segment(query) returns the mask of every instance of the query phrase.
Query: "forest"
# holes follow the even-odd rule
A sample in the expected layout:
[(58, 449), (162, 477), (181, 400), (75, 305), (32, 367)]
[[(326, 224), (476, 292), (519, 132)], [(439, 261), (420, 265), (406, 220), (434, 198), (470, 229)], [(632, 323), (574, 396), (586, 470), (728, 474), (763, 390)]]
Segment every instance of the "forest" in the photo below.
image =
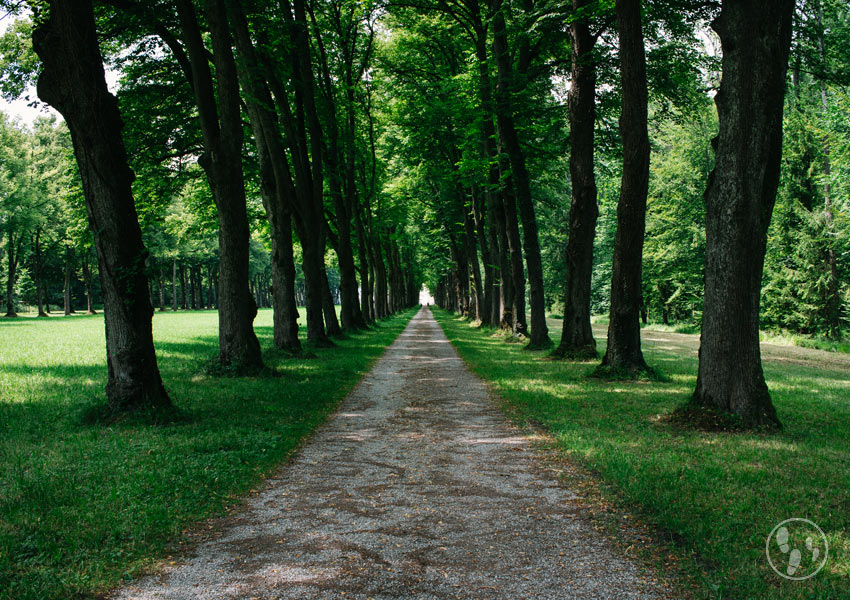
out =
[[(249, 371), (263, 362), (251, 324), (257, 306), (275, 307), (275, 347), (299, 351), (295, 306), (306, 306), (308, 342), (317, 345), (416, 302), (423, 283), (442, 306), (527, 339), (529, 348), (547, 351), (558, 333), (546, 330), (545, 314), (561, 314), (564, 328), (553, 352), (562, 357), (605, 355), (604, 365), (620, 372), (651, 372), (640, 355), (639, 322), (702, 329), (705, 347), (716, 345), (722, 370), (742, 360), (754, 366), (750, 381), (737, 390), (703, 390), (721, 410), (764, 387), (757, 356), (759, 330), (837, 342), (847, 333), (848, 245), (850, 14), (839, 0), (802, 0), (771, 15), (770, 55), (725, 55), (723, 22), (763, 19), (749, 13), (723, 19), (721, 3), (660, 0), (617, 11), (613, 2), (380, 1), (151, 3), (115, 0), (62, 12), (63, 3), (7, 3), (12, 20), (2, 38), (2, 89), (7, 100), (29, 95), (56, 108), (65, 120), (46, 115), (29, 124), (2, 119), (2, 298), (7, 318), (21, 310), (74, 312), (122, 302), (133, 309), (113, 324), (139, 336), (126, 355), (146, 355), (151, 369), (110, 400), (114, 405), (157, 402), (149, 382), (158, 378), (146, 328), (150, 309), (218, 308), (220, 316), (220, 363)], [(605, 353), (590, 332), (591, 316), (610, 313), (611, 324)], [(725, 124), (736, 188), (721, 163)], [(85, 21), (85, 40), (50, 34)], [(765, 411), (740, 416), (753, 422), (778, 422), (767, 403)], [(93, 200), (101, 186), (121, 190), (122, 199)], [(89, 53), (69, 65), (61, 44)], [(732, 80), (736, 68), (765, 74), (765, 78)], [(114, 105), (100, 65), (117, 81)], [(87, 115), (68, 112), (91, 102)], [(720, 98), (730, 98), (726, 122)], [(751, 140), (739, 129), (752, 122)]]
[[(847, 367), (850, 339), (850, 3), (837, 0), (0, 0), (0, 92), (7, 106), (28, 102), (36, 118), (0, 111), (0, 491), (0, 598), (97, 597), (166, 556), (185, 528), (222, 512), (295, 452), (403, 331), (422, 336), (421, 315), (432, 315), (470, 369), (506, 399), (506, 414), (549, 433), (570, 461), (576, 457), (662, 530), (659, 535), (699, 577), (700, 598), (829, 598), (846, 591), (846, 449)], [(816, 591), (764, 583), (764, 531), (782, 501), (819, 520), (838, 554)], [(109, 502), (142, 517), (131, 524)]]

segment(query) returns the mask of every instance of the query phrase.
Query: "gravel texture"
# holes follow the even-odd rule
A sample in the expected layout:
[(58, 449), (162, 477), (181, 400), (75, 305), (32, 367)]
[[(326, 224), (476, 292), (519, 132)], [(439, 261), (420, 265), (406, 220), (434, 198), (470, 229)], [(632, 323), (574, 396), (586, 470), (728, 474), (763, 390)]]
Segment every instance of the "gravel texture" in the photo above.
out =
[(115, 600), (231, 598), (294, 599), (374, 598), (637, 599), (657, 598), (664, 593), (652, 583), (653, 576), (615, 552), (583, 516), (575, 496), (561, 485), (543, 465), (530, 441), (511, 426), (490, 401), (484, 384), (466, 369), (427, 308), (423, 308), (341, 407), (288, 464), (237, 514), (221, 521), (214, 536), (197, 547), (192, 557), (114, 593)]

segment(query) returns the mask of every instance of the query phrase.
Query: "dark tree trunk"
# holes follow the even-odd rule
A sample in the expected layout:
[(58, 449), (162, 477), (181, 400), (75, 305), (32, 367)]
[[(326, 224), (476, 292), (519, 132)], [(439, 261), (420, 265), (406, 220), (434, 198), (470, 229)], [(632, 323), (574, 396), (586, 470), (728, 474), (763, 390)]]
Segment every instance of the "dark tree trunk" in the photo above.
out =
[(486, 211), (479, 191), (473, 195), (473, 224), (484, 268), (483, 279), (483, 292), (481, 296), (480, 317), (482, 325), (493, 326), (492, 319), (494, 284), (494, 271), (485, 223)]
[(361, 306), (363, 317), (367, 323), (375, 320), (374, 311), (372, 305), (372, 280), (370, 276), (370, 263), (368, 257), (368, 244), (362, 218), (358, 209), (355, 214), (355, 221), (357, 230), (358, 246), (358, 256), (360, 264)]
[(187, 297), (186, 266), (181, 263), (180, 268), (180, 281), (181, 303), (181, 309), (188, 310)]
[(198, 308), (196, 288), (195, 267), (189, 266), (188, 271), (188, 275), (190, 308), (193, 310), (197, 310)]
[(642, 303), (642, 255), (644, 239), (646, 204), (648, 191), (650, 150), (647, 126), (647, 95), (646, 62), (641, 19), (641, 0), (617, 0), (616, 5), (621, 67), (622, 95), (622, 110), (620, 120), (620, 128), (623, 144), (623, 170), (617, 216), (618, 220), (613, 257), (613, 267), (607, 349), (602, 361), (603, 366), (618, 371), (639, 372), (648, 370), (641, 351), (640, 324), (640, 311)]
[(38, 96), (62, 114), (69, 127), (82, 181), (87, 210), (98, 256), (104, 301), (108, 373), (106, 393), (110, 407), (117, 410), (170, 405), (170, 400), (162, 384), (154, 349), (151, 324), (153, 309), (149, 300), (147, 279), (144, 268), (147, 252), (143, 244), (131, 190), (134, 175), (129, 167), (121, 134), (122, 124), (116, 99), (108, 92), (98, 44), (92, 7), (90, 0), (51, 0), (49, 4), (49, 15), (36, 14), (32, 45), (41, 59), (43, 68), (38, 80)]
[(289, 166), (279, 128), (270, 91), (262, 75), (263, 71), (252, 43), (246, 19), (239, 2), (229, 0), (228, 8), (232, 17), (237, 47), (241, 59), (238, 65), (240, 69), (239, 75), (247, 94), (246, 103), (258, 150), (261, 194), (269, 221), (272, 245), (272, 259), (273, 335), (275, 347), (295, 353), (300, 352), (301, 346), (298, 336), (297, 310), (294, 293), (295, 270), (292, 243), (291, 203), (294, 195)]
[(81, 262), (82, 266), (83, 280), (86, 292), (87, 310), (87, 314), (91, 315), (96, 314), (93, 303), (92, 278), (91, 269), (89, 264), (90, 250), (87, 249)]
[(42, 264), (41, 259), (41, 248), (40, 239), (41, 227), (37, 227), (34, 242), (34, 277), (36, 290), (37, 306), (37, 317), (46, 317), (48, 316), (44, 309), (43, 303), (44, 293), (41, 269)]
[(337, 317), (334, 299), (330, 289), (329, 283), (326, 270), (323, 263), (322, 274), (322, 309), (324, 317), (326, 331), (329, 336), (340, 336), (342, 332), (339, 321)]
[(72, 305), (72, 288), (73, 270), (72, 266), (73, 258), (73, 252), (68, 248), (65, 249), (64, 266), (64, 285), (63, 289), (64, 307), (64, 315), (67, 316), (75, 312)]
[(7, 310), (5, 316), (11, 318), (18, 317), (15, 309), (14, 292), (17, 274), (17, 266), (20, 248), (20, 241), (23, 236), (19, 236), (17, 245), (14, 232), (10, 230), (7, 235), (7, 262), (8, 268), (6, 286), (6, 304)]
[[(164, 312), (166, 309), (165, 296), (165, 279), (164, 272), (161, 266), (158, 270), (157, 285), (158, 283), (159, 309), (160, 312)], [(84, 266), (84, 277), (86, 268)], [(85, 261), (82, 262), (85, 264)]]
[(719, 134), (715, 140), (716, 164), (710, 176), (705, 196), (706, 210), (705, 291), (698, 374), (694, 400), (701, 405), (737, 415), (745, 425), (780, 426), (763, 376), (759, 343), (759, 306), (767, 233), (779, 183), (784, 95), (792, 26), (793, 0), (779, 0), (769, 3), (752, 0), (723, 1), (720, 15), (711, 25), (720, 37), (723, 54), (721, 85), (715, 100), (719, 118)]
[(172, 307), (173, 311), (178, 311), (178, 302), (177, 285), (178, 278), (177, 276), (178, 272), (177, 261), (175, 257), (172, 263)]
[(207, 53), (191, 0), (178, 0), (177, 9), (191, 68), (192, 86), (196, 99), (204, 142), (204, 152), (198, 160), (206, 174), (219, 217), (220, 281), (218, 291), (219, 337), (219, 363), (251, 372), (263, 366), (259, 342), (252, 327), (258, 309), (249, 289), (249, 231), (242, 165), (243, 134), (238, 80), (224, 0), (207, 0), (206, 5), (206, 18), (210, 29), (213, 61), (215, 68), (215, 91)]
[(466, 239), (465, 245), (468, 259), (472, 274), (474, 286), (474, 297), (473, 295), (474, 306), (471, 312), (472, 318), (483, 322), (484, 292), (480, 266), (476, 246), (477, 241), (472, 216), (469, 211), (474, 209), (474, 204), (469, 207), (464, 207), (464, 223)]
[[(572, 72), (569, 98), (570, 144), (570, 165), (572, 192), (566, 260), (567, 275), (565, 289), (565, 302), (562, 334), (560, 343), (554, 354), (558, 356), (572, 356), (577, 357), (596, 356), (596, 343), (593, 337), (590, 319), (590, 303), (593, 262), (593, 244), (598, 213), (597, 194), (594, 171), (594, 142), (596, 69), (592, 52), (596, 41), (586, 20), (577, 19), (571, 23), (572, 47)], [(591, 4), (593, 0), (573, 0), (574, 9), (581, 9)]]
[(375, 276), (376, 283), (375, 298), (375, 308), (376, 318), (380, 319), (388, 316), (387, 303), (387, 276), (385, 264), (381, 255), (381, 251), (377, 242), (373, 244), (372, 255), (376, 271)]
[(504, 164), (504, 186), (502, 192), (502, 202), (505, 218), (508, 251), (509, 255), (512, 285), (510, 310), (512, 330), (517, 334), (528, 335), (528, 329), (526, 317), (525, 290), (526, 282), (522, 259), (522, 253), (513, 182), (509, 166)]
[[(528, 274), (531, 321), (528, 349), (543, 349), (551, 346), (545, 315), (545, 300), (542, 263), (537, 225), (524, 152), (520, 144), (514, 121), (514, 114), (511, 102), (512, 70), (504, 17), (502, 10), (502, 0), (492, 0), (493, 12), (493, 46), (498, 72), (496, 94), (498, 133), (510, 160), (510, 167), (516, 195), (516, 202), (523, 227), (523, 246)], [(522, 315), (516, 314), (514, 319), (521, 326), (525, 325), (524, 306)], [(517, 298), (525, 293), (515, 285)]]

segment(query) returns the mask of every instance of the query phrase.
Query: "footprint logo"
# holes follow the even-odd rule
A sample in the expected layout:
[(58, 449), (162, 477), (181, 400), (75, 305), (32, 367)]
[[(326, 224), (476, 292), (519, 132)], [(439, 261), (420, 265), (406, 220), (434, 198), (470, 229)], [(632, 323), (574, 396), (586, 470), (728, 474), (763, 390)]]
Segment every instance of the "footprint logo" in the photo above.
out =
[[(773, 570), (782, 577), (793, 580), (804, 580), (812, 577), (818, 573), (825, 565), (828, 554), (828, 542), (822, 530), (814, 523), (806, 519), (793, 518), (782, 522), (773, 529), (768, 537), (766, 550), (768, 561)], [(799, 541), (805, 549), (805, 555), (798, 547)]]

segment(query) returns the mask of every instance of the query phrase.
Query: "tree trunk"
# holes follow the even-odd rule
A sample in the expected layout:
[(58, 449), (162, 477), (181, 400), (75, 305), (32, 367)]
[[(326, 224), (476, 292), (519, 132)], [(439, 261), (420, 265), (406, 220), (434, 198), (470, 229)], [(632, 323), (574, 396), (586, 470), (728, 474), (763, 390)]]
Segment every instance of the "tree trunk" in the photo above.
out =
[[(523, 247), (525, 254), (529, 287), (529, 301), (531, 313), (531, 327), (527, 349), (543, 349), (551, 346), (545, 315), (545, 300), (542, 263), (537, 225), (524, 151), (520, 144), (514, 121), (514, 111), (511, 103), (512, 69), (504, 17), (502, 10), (502, 0), (492, 0), (493, 12), (493, 44), (498, 73), (496, 93), (498, 133), (510, 160), (510, 167), (516, 195), (516, 202), (523, 227)], [(515, 315), (515, 321), (521, 326), (525, 325), (524, 306), (521, 315)], [(516, 295), (524, 297), (524, 290), (516, 289)]]
[(41, 226), (36, 229), (34, 249), (34, 277), (36, 290), (37, 304), (37, 317), (47, 317), (48, 315), (44, 310), (43, 301), (44, 295), (43, 282), (41, 270), (41, 247), (40, 240)]
[(71, 290), (73, 271), (72, 264), (73, 256), (72, 252), (69, 248), (65, 248), (64, 273), (64, 291), (63, 295), (64, 301), (64, 315), (67, 316), (75, 312), (72, 305), (72, 290)]
[(178, 270), (177, 261), (174, 257), (172, 264), (172, 307), (173, 311), (178, 311), (178, 296), (177, 291), (178, 283)]
[(87, 314), (92, 315), (96, 314), (93, 304), (92, 277), (91, 269), (89, 265), (90, 249), (87, 249), (83, 257), (82, 264), (83, 279), (86, 292)]
[(186, 269), (185, 265), (181, 263), (180, 266), (180, 282), (181, 304), (181, 309), (188, 310), (187, 295)]
[(746, 425), (780, 426), (763, 376), (759, 343), (759, 310), (762, 276), (768, 229), (779, 181), (782, 146), (782, 122), (784, 95), (792, 26), (793, 0), (778, 0), (768, 3), (752, 0), (723, 1), (720, 15), (711, 25), (720, 37), (723, 54), (721, 87), (715, 99), (719, 120), (719, 132), (715, 141), (716, 165), (710, 176), (705, 196), (706, 210), (705, 289), (698, 376), (694, 399), (698, 404), (735, 415)]
[(131, 190), (134, 174), (129, 168), (121, 133), (122, 124), (116, 99), (108, 92), (98, 44), (92, 7), (90, 0), (50, 0), (49, 15), (35, 14), (32, 46), (41, 59), (43, 68), (38, 80), (38, 96), (62, 114), (68, 125), (79, 167), (90, 225), (97, 250), (104, 301), (108, 373), (106, 393), (109, 404), (115, 410), (168, 406), (171, 402), (161, 382), (153, 344), (151, 322), (153, 309), (149, 301), (147, 279), (144, 268), (147, 252), (143, 244)]
[(322, 307), (327, 335), (332, 336), (340, 336), (342, 332), (339, 321), (337, 317), (334, 299), (330, 289), (327, 273), (323, 262), (322, 271)]
[(198, 308), (197, 298), (196, 291), (196, 287), (195, 268), (189, 265), (188, 270), (189, 298), (191, 310), (197, 310)]
[(510, 310), (512, 330), (518, 335), (528, 335), (528, 329), (526, 317), (525, 290), (526, 282), (522, 259), (522, 253), (517, 215), (513, 181), (509, 166), (504, 164), (504, 186), (502, 190), (502, 202), (505, 218), (507, 241), (507, 246), (510, 263), (512, 285)]
[(467, 256), (472, 273), (474, 285), (474, 308), (471, 316), (476, 320), (484, 322), (483, 316), (485, 303), (484, 296), (484, 289), (478, 255), (476, 248), (477, 240), (473, 223), (473, 217), (470, 213), (470, 210), (474, 211), (474, 204), (469, 207), (464, 207), (464, 224), (465, 228)]
[[(584, 357), (596, 356), (596, 343), (593, 337), (590, 319), (590, 303), (593, 262), (593, 244), (598, 213), (597, 194), (594, 171), (594, 142), (596, 69), (593, 56), (595, 40), (585, 20), (576, 19), (570, 26), (573, 44), (571, 86), (569, 96), (570, 146), (570, 166), (572, 189), (572, 197), (569, 221), (569, 235), (566, 253), (567, 279), (566, 277), (564, 316), (561, 341), (554, 354), (558, 356)], [(573, 0), (573, 7), (578, 10), (591, 4), (593, 0)]]
[[(14, 298), (14, 290), (16, 282), (17, 269), (17, 265), (19, 254), (16, 252), (16, 245), (14, 233), (10, 230), (7, 236), (7, 264), (8, 266), (6, 288), (6, 302), (7, 310), (5, 316), (12, 318), (17, 317)], [(17, 244), (17, 250), (20, 250), (20, 244)], [(19, 236), (19, 241), (22, 237), (23, 236)]]
[(648, 370), (641, 350), (640, 310), (642, 303), (642, 256), (645, 228), (645, 217), (649, 178), (650, 149), (647, 126), (647, 95), (646, 62), (641, 19), (641, 0), (617, 0), (616, 6), (620, 53), (622, 89), (622, 110), (620, 120), (620, 128), (623, 144), (623, 170), (617, 215), (618, 221), (615, 239), (607, 348), (602, 361), (602, 366), (615, 370), (635, 373)]
[(220, 279), (218, 291), (219, 333), (219, 363), (241, 370), (253, 371), (263, 366), (259, 342), (252, 327), (257, 308), (249, 289), (249, 244), (250, 236), (242, 167), (243, 134), (238, 80), (224, 0), (207, 0), (206, 5), (206, 19), (210, 29), (213, 61), (216, 74), (214, 92), (208, 57), (191, 0), (178, 0), (177, 9), (191, 68), (192, 80), (204, 142), (204, 151), (198, 161), (206, 173), (219, 218)]

